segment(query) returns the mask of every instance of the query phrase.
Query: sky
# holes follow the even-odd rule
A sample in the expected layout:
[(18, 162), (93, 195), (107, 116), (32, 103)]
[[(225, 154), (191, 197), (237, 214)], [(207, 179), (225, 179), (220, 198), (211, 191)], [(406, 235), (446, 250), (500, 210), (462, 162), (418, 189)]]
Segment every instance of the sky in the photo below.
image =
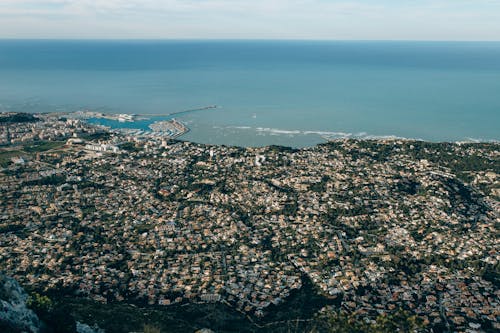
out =
[(338, 40), (500, 40), (500, 0), (34, 0), (0, 0), (0, 38), (89, 39), (285, 39)]

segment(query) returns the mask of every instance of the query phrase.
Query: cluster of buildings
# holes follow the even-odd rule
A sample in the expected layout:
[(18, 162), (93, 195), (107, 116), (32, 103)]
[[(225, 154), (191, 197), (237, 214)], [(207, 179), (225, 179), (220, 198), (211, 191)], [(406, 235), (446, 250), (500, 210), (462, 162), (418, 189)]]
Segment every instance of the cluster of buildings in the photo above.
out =
[(63, 119), (61, 120), (59, 116), (47, 114), (47, 115), (40, 114), (36, 116), (36, 121), (30, 121), (13, 123), (9, 122), (0, 122), (0, 145), (14, 145), (39, 141), (56, 141), (66, 139), (74, 135), (83, 134), (93, 134), (98, 132), (102, 129), (90, 125), (78, 119)]
[[(344, 140), (299, 150), (280, 147), (246, 148), (201, 145), (185, 142), (149, 141), (115, 133), (104, 144), (113, 145), (127, 141), (134, 149), (96, 153), (79, 144), (55, 152), (48, 151), (26, 164), (12, 164), (0, 171), (0, 269), (15, 277), (23, 284), (47, 292), (56, 290), (92, 298), (102, 302), (124, 301), (163, 305), (191, 302), (223, 302), (252, 316), (265, 316), (271, 305), (279, 305), (308, 278), (325, 297), (337, 300), (341, 311), (364, 318), (375, 318), (380, 314), (405, 309), (419, 316), (428, 328), (443, 327), (457, 331), (489, 329), (500, 329), (498, 274), (498, 224), (499, 220), (498, 173), (499, 145), (494, 143), (478, 145), (434, 144), (406, 141), (368, 141)], [(456, 164), (439, 165), (431, 158), (438, 155), (475, 158), (486, 166), (460, 170), (471, 180), (466, 183), (457, 176)]]

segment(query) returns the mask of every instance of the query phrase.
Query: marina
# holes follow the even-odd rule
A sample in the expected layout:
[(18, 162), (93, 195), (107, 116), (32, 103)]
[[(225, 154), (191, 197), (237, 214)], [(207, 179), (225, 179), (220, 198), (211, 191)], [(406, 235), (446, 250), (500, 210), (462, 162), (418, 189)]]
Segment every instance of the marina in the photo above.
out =
[(162, 136), (166, 136), (170, 138), (176, 138), (188, 132), (189, 128), (180, 122), (174, 119), (170, 121), (158, 121), (148, 126), (153, 132), (155, 134), (159, 134)]
[(165, 115), (157, 114), (108, 114), (87, 110), (82, 110), (70, 113), (62, 114), (67, 117), (84, 120), (92, 124), (103, 126), (107, 128), (117, 130), (121, 132), (146, 137), (162, 137), (170, 139), (175, 139), (191, 131), (185, 124), (172, 117), (193, 112), (217, 109), (218, 105), (212, 105), (199, 108), (183, 110), (169, 113)]

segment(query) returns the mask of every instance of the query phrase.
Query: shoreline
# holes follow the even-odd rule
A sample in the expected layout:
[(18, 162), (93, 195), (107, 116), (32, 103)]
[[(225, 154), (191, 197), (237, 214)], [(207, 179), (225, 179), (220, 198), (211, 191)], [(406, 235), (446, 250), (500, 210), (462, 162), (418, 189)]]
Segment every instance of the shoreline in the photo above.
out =
[[(324, 143), (351, 140), (357, 141), (410, 142), (422, 142), (436, 144), (500, 144), (500, 139), (489, 139), (465, 137), (459, 140), (434, 140), (419, 138), (405, 137), (394, 135), (375, 135), (364, 132), (353, 133), (351, 132), (307, 129), (303, 130), (266, 127), (238, 126), (214, 126), (213, 128), (221, 132), (235, 130), (239, 133), (254, 131), (250, 136), (271, 136), (285, 138), (291, 138), (315, 136), (322, 141), (298, 146), (277, 143), (257, 144), (234, 144), (205, 142), (191, 138), (184, 138), (186, 134), (196, 132), (184, 122), (169, 116), (174, 114), (218, 108), (218, 106), (208, 106), (204, 108), (175, 112), (168, 115), (156, 115), (149, 117), (145, 114), (137, 114), (131, 115), (134, 120), (120, 121), (118, 117), (126, 114), (107, 114), (103, 116), (98, 112), (89, 111), (28, 113), (20, 112), (0, 112), (0, 115), (28, 114), (47, 119), (57, 119), (66, 118), (82, 121), (93, 126), (102, 127), (112, 131), (118, 131), (130, 135), (135, 135), (146, 138), (151, 136), (213, 146), (222, 146), (246, 148), (258, 148), (275, 146), (288, 147), (295, 149), (310, 148)], [(168, 122), (169, 126), (180, 129), (174, 133), (153, 130), (150, 126), (159, 127)], [(113, 122), (113, 124), (103, 124), (98, 121), (102, 119), (107, 122)], [(137, 127), (131, 125), (141, 122)]]
[[(467, 137), (457, 140), (433, 140), (416, 137), (409, 137), (391, 134), (371, 134), (365, 131), (355, 132), (345, 132), (341, 130), (327, 130), (305, 129), (286, 129), (270, 127), (243, 125), (235, 126), (231, 124), (226, 126), (214, 126), (214, 129), (221, 131), (228, 130), (236, 130), (239, 132), (250, 131), (254, 131), (256, 135), (283, 136), (288, 136), (292, 137), (299, 136), (317, 136), (326, 142), (346, 139), (369, 140), (395, 140), (418, 141), (437, 143), (500, 143), (500, 139), (490, 139)], [(118, 121), (118, 124), (129, 123), (133, 123), (137, 121), (153, 120), (155, 118), (159, 120), (151, 123), (152, 124), (164, 121), (166, 117), (170, 117), (174, 115), (197, 111), (211, 110), (221, 108), (216, 105), (206, 107), (175, 112), (166, 115), (156, 114), (135, 114), (136, 120), (124, 122)], [(179, 138), (188, 133), (194, 131), (184, 123), (172, 117), (171, 121), (179, 121), (188, 129), (184, 132), (174, 137)], [(235, 145), (241, 147), (262, 147), (276, 145), (271, 143), (266, 145)], [(117, 121), (117, 120), (103, 116), (103, 119), (107, 119)], [(315, 145), (305, 145), (307, 148)], [(120, 127), (111, 127), (117, 129)], [(205, 142), (196, 142), (199, 143), (207, 143)]]

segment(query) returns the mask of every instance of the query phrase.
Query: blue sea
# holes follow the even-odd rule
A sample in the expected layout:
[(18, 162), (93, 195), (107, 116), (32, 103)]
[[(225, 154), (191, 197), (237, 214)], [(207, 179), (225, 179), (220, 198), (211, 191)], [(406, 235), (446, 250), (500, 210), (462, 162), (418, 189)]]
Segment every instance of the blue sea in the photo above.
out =
[[(325, 137), (402, 137), (433, 141), (500, 140), (500, 42), (369, 42), (347, 41), (88, 41), (4, 40), (0, 43), (0, 110), (34, 112), (90, 110), (103, 112), (165, 115), (172, 112), (213, 105), (219, 108), (182, 114), (177, 117), (192, 129), (183, 139), (206, 143), (248, 146), (276, 144), (300, 147), (323, 142)], [(145, 122), (135, 124), (144, 127)]]

